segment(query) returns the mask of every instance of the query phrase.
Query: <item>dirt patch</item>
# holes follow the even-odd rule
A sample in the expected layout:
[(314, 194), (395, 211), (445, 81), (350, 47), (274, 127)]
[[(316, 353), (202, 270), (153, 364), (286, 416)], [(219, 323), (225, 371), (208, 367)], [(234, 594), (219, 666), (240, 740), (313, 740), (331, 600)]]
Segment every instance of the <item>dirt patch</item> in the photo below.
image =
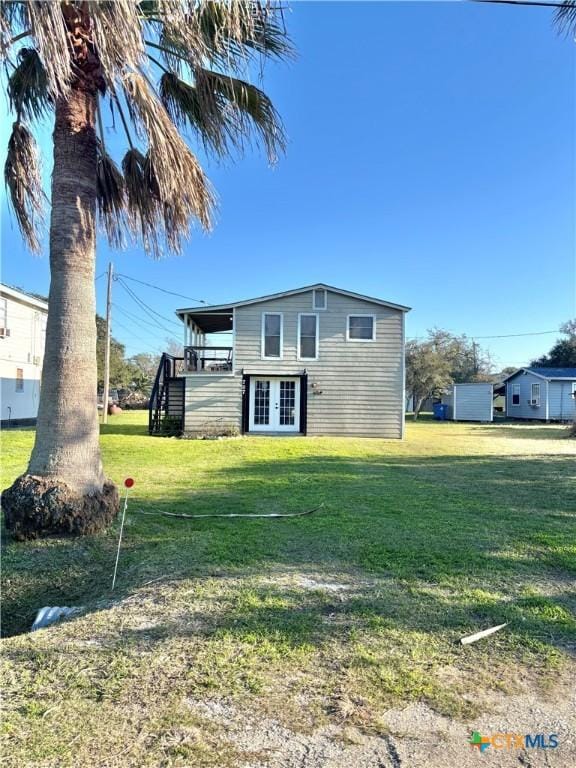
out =
[(221, 729), (220, 739), (228, 743), (238, 758), (244, 753), (247, 759), (236, 764), (238, 768), (452, 768), (471, 768), (478, 765), (480, 754), (469, 743), (471, 732), (477, 731), (486, 736), (498, 733), (533, 734), (557, 734), (559, 747), (552, 749), (530, 748), (496, 749), (489, 747), (490, 754), (483, 757), (493, 766), (524, 766), (530, 768), (572, 768), (576, 764), (575, 721), (573, 705), (568, 697), (555, 701), (543, 701), (536, 693), (512, 697), (499, 695), (491, 700), (491, 709), (475, 722), (463, 722), (439, 715), (422, 702), (399, 709), (392, 709), (381, 714), (381, 728), (379, 733), (365, 732), (353, 726), (332, 724), (304, 733), (289, 728), (278, 719), (239, 709), (228, 700), (189, 700), (188, 704), (195, 714)]
[(57, 535), (88, 535), (96, 533), (109, 525), (117, 514), (119, 506), (119, 500), (116, 486), (110, 482), (105, 483), (102, 491), (88, 495), (78, 495), (65, 483), (56, 479), (23, 474), (12, 485), (2, 493), (2, 506), (4, 511), (6, 527), (16, 540), (34, 539), (42, 536)]
[(337, 592), (349, 589), (349, 586), (345, 584), (319, 581), (306, 577), (302, 577), (298, 582), (298, 586), (310, 590), (317, 590), (329, 592)]

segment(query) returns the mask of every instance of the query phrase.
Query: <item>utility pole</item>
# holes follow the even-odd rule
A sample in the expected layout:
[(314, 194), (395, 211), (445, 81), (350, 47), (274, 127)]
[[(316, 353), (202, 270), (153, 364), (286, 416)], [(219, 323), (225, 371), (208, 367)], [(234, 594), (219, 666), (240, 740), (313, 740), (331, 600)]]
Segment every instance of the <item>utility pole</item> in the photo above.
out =
[(108, 420), (109, 383), (110, 375), (110, 350), (111, 328), (111, 302), (112, 294), (113, 266), (112, 262), (109, 262), (108, 270), (107, 293), (106, 320), (106, 340), (104, 366), (104, 382), (103, 405), (103, 423), (106, 424)]

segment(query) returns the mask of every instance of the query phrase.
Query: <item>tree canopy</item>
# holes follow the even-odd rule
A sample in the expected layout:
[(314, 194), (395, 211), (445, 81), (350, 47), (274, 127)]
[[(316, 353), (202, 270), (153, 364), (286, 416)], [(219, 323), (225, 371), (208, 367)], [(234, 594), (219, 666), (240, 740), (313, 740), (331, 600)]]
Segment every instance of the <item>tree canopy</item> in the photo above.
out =
[(414, 397), (414, 416), (417, 417), (423, 403), (428, 398), (440, 394), (453, 383), (484, 381), (491, 381), (491, 362), (487, 353), (473, 340), (464, 335), (458, 336), (441, 329), (431, 329), (424, 340), (409, 340), (406, 344), (406, 389)]
[[(41, 186), (39, 152), (30, 128), (52, 112), (56, 103), (78, 85), (100, 93), (97, 106), (98, 144), (97, 192), (100, 223), (115, 248), (138, 237), (147, 251), (158, 257), (166, 248), (178, 253), (196, 221), (206, 230), (211, 227), (215, 196), (188, 140), (198, 141), (207, 154), (222, 158), (242, 151), (252, 143), (262, 145), (271, 163), (285, 147), (285, 135), (279, 115), (267, 95), (250, 82), (250, 74), (266, 60), (290, 58), (294, 52), (283, 23), (282, 8), (277, 2), (194, 0), (132, 0), (13, 2), (0, 3), (0, 56), (6, 64), (9, 104), (16, 117), (9, 143), (4, 178), (19, 227), (30, 248), (39, 251), (44, 222), (45, 195)], [(126, 143), (124, 155), (114, 158), (106, 141), (104, 125), (123, 131)]]
[(548, 353), (531, 361), (531, 365), (537, 367), (576, 367), (576, 318), (566, 322), (560, 327), (560, 331), (565, 334), (565, 338), (561, 338), (556, 341)]

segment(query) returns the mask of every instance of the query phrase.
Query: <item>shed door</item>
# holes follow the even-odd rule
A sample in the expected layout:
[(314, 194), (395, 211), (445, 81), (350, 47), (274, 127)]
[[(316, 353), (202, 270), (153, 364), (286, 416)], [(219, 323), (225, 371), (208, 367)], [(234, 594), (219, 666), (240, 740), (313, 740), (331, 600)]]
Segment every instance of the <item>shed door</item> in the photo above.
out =
[(300, 432), (300, 378), (275, 378), (255, 377), (251, 379), (250, 394), (250, 409), (249, 430), (257, 432)]

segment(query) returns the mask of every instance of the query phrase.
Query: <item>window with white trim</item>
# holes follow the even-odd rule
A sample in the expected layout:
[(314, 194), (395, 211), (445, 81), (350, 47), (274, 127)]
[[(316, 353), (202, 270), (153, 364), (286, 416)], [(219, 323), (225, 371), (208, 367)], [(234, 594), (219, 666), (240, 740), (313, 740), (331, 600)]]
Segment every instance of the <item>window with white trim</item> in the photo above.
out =
[(531, 399), (530, 404), (539, 407), (540, 405), (540, 383), (531, 383)]
[(512, 396), (511, 405), (515, 406), (519, 406), (520, 404), (520, 385), (518, 384), (513, 384), (512, 387)]
[(313, 289), (313, 308), (316, 310), (325, 310), (327, 307), (327, 291), (324, 289)]
[(18, 392), (24, 392), (24, 370), (21, 368), (16, 368), (15, 391)]
[(267, 359), (282, 359), (283, 334), (283, 317), (281, 313), (262, 313), (262, 358)]
[(310, 314), (300, 313), (298, 320), (298, 359), (303, 360), (314, 360), (318, 359), (319, 327), (319, 319), (317, 314)]
[(375, 341), (375, 315), (349, 315), (347, 319), (347, 340), (358, 341)]

